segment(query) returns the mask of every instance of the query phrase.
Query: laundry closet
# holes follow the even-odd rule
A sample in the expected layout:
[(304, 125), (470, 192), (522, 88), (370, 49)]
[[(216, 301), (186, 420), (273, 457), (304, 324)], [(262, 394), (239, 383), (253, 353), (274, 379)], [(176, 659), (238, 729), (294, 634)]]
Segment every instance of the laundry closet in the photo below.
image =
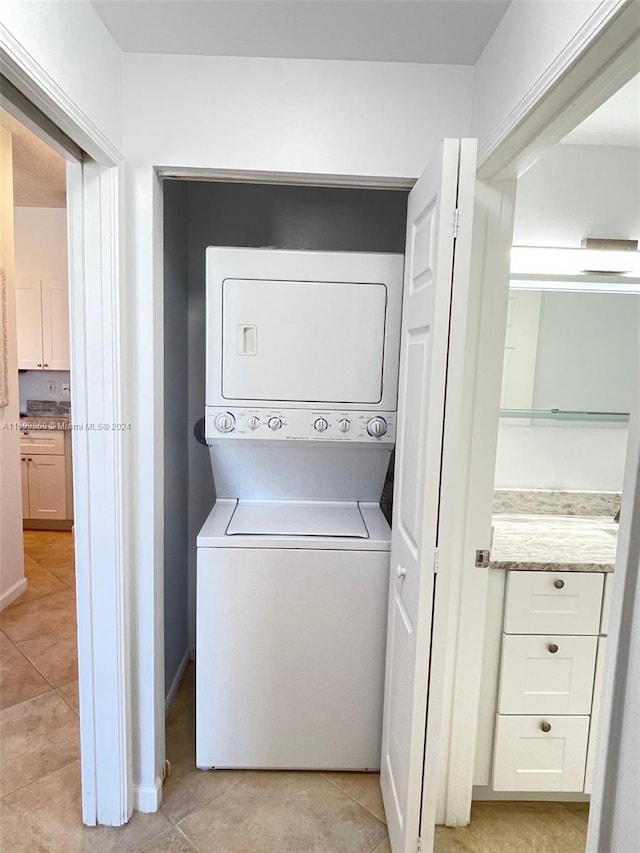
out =
[[(258, 511), (260, 524), (273, 524), (271, 516), (264, 516), (264, 505), (241, 506), (247, 517), (235, 512), (236, 500), (229, 500), (229, 459), (241, 452), (211, 449), (220, 495), (216, 495), (209, 448), (195, 440), (194, 427), (205, 415), (207, 313), (207, 247), (237, 247), (261, 251), (249, 253), (260, 266), (268, 258), (295, 260), (297, 264), (310, 261), (305, 251), (320, 260), (330, 258), (338, 267), (325, 267), (324, 280), (345, 281), (345, 266), (354, 265), (356, 258), (390, 258), (396, 280), (395, 304), (383, 285), (370, 300), (363, 296), (366, 288), (354, 285), (336, 292), (336, 321), (345, 308), (356, 312), (359, 299), (363, 306), (361, 313), (371, 318), (372, 328), (356, 330), (362, 343), (373, 340), (371, 358), (376, 358), (376, 338), (396, 352), (384, 352), (385, 377), (389, 389), (382, 407), (356, 400), (357, 418), (349, 415), (348, 400), (332, 406), (329, 415), (314, 404), (297, 403), (297, 415), (284, 414), (284, 429), (280, 432), (276, 420), (282, 421), (283, 410), (255, 408), (240, 415), (225, 400), (226, 392), (205, 424), (206, 442), (226, 446), (225, 439), (243, 445), (236, 439), (243, 434), (253, 439), (253, 430), (264, 440), (253, 442), (258, 448), (272, 440), (284, 448), (283, 464), (290, 467), (293, 476), (298, 465), (286, 454), (294, 443), (281, 440), (300, 418), (305, 437), (322, 441), (316, 442), (314, 453), (322, 445), (327, 455), (307, 471), (310, 480), (320, 476), (325, 467), (334, 468), (337, 479), (347, 457), (360, 456), (360, 468), (376, 493), (362, 492), (373, 507), (379, 499), (392, 448), (396, 398), (403, 255), (405, 247), (407, 191), (170, 180), (164, 182), (164, 290), (165, 367), (164, 367), (164, 419), (165, 419), (164, 467), (165, 467), (164, 546), (165, 548), (165, 696), (170, 705), (186, 663), (196, 647), (196, 541), (201, 545), (215, 542), (218, 535), (233, 531), (231, 520), (246, 534), (243, 527)], [(343, 619), (351, 619), (354, 639), (351, 662), (338, 660), (336, 672), (349, 682), (358, 671), (359, 654), (369, 654), (369, 646), (378, 649), (374, 662), (383, 661), (386, 634), (386, 587), (388, 585), (388, 530), (384, 521), (378, 522), (373, 508), (344, 501), (337, 518), (333, 505), (319, 523), (329, 549), (341, 536), (361, 537), (354, 550), (342, 550), (342, 565), (347, 570), (366, 558), (367, 549), (375, 549), (377, 540), (386, 541), (377, 552), (384, 567), (376, 583), (382, 592), (376, 599), (379, 612), (367, 622), (367, 594), (363, 588), (361, 607), (358, 608), (356, 590), (362, 580), (350, 579), (355, 584), (352, 613), (345, 609)], [(339, 717), (328, 716), (324, 734), (316, 746), (316, 756), (291, 756), (281, 766), (320, 766), (317, 759), (326, 744), (333, 743), (334, 751), (323, 766), (359, 769), (379, 767), (379, 714), (371, 714), (361, 728), (369, 729), (369, 745), (359, 755), (337, 757), (353, 738), (340, 739), (333, 730), (340, 727)], [(232, 488), (244, 488), (243, 497), (263, 494), (251, 485), (252, 481), (280, 476), (275, 454), (266, 466), (247, 450), (241, 475), (231, 474)], [(199, 630), (225, 611), (231, 649), (245, 635), (242, 611), (220, 605), (220, 590), (211, 589), (211, 621), (205, 608), (199, 607)], [(295, 613), (301, 627), (300, 643), (311, 650), (327, 643), (327, 657), (335, 657), (338, 645), (329, 652), (332, 631), (323, 640), (320, 629), (330, 613), (318, 617), (314, 635), (313, 614), (306, 620)], [(198, 761), (199, 766), (280, 766), (268, 756), (253, 762), (250, 757), (235, 763), (233, 755), (228, 759)], [(245, 330), (243, 340), (237, 343), (243, 355), (251, 355), (261, 333), (252, 324), (237, 326)], [(253, 294), (257, 300), (264, 295), (266, 311), (286, 312), (286, 299), (281, 303), (263, 288)], [(219, 519), (197, 537), (218, 496), (219, 511), (228, 505), (222, 521)], [(376, 695), (370, 697), (371, 707), (381, 707), (383, 669), (371, 680)], [(329, 436), (352, 442), (351, 455), (339, 457)], [(340, 568), (331, 582), (335, 589), (336, 605), (345, 597), (336, 580), (341, 576)], [(341, 472), (345, 485), (336, 497), (348, 497), (349, 472)], [(337, 341), (326, 340), (327, 349), (343, 343), (344, 328)], [(238, 289), (240, 301), (252, 298), (246, 287)], [(378, 281), (375, 261), (366, 280)], [(211, 695), (197, 698), (203, 713)], [(285, 506), (286, 526), (297, 521)], [(320, 487), (309, 491), (315, 499), (326, 495)], [(212, 639), (206, 658), (222, 644)], [(235, 296), (230, 288), (224, 292), (228, 307)], [(374, 420), (385, 413), (383, 434)], [(354, 708), (363, 705), (361, 692), (353, 697)], [(245, 579), (248, 603), (251, 599), (251, 578)], [(256, 553), (236, 548), (246, 565), (246, 555)], [(295, 564), (295, 541), (287, 553)], [(209, 249), (213, 262), (221, 256), (214, 248)], [(228, 719), (233, 721), (234, 707), (226, 707)], [(276, 494), (276, 497), (300, 497), (300, 494)], [(260, 278), (255, 274), (240, 275), (244, 279)], [(276, 270), (272, 278), (288, 278)], [(242, 655), (233, 665), (242, 669)], [(389, 321), (395, 324), (394, 335), (390, 335)], [(362, 279), (354, 266), (354, 281)], [(200, 682), (205, 684), (205, 672), (199, 672)], [(229, 374), (226, 381), (232, 384), (237, 378)], [(370, 468), (378, 471), (373, 477), (366, 473)], [(228, 684), (234, 684), (231, 665)], [(279, 694), (286, 680), (273, 690)], [(278, 716), (277, 701), (272, 714)], [(256, 726), (247, 718), (247, 727)], [(372, 662), (362, 662), (366, 670)], [(328, 661), (317, 665), (326, 669)], [(302, 509), (294, 505), (295, 515)], [(370, 356), (362, 357), (363, 366)], [(216, 548), (206, 549), (209, 556)]]

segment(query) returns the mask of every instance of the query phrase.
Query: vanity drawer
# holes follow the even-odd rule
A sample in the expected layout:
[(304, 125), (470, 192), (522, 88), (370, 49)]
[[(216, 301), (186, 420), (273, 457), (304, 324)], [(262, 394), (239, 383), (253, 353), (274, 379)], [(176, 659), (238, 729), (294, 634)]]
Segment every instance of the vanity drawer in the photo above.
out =
[(524, 791), (582, 792), (584, 785), (586, 756), (589, 725), (589, 716), (505, 716), (497, 714), (494, 760), (493, 787), (496, 791)]
[(598, 638), (593, 636), (573, 636), (559, 635), (553, 636), (503, 635), (500, 688), (498, 710), (502, 714), (577, 714), (588, 715), (591, 711), (594, 673)]
[(598, 635), (600, 627), (603, 581), (603, 573), (508, 571), (504, 626), (505, 632), (511, 634), (539, 634)]
[(29, 430), (20, 433), (20, 452), (23, 453), (55, 455), (64, 455), (64, 431), (55, 429), (57, 430)]

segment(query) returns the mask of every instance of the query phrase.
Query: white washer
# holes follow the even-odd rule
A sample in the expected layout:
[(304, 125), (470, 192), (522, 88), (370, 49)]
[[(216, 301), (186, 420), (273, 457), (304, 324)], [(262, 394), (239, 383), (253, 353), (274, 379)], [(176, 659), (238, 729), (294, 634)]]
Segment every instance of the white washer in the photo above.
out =
[(372, 770), (379, 768), (389, 572), (389, 528), (377, 504), (346, 502), (224, 501), (217, 501), (198, 537), (196, 764), (200, 768), (271, 768)]

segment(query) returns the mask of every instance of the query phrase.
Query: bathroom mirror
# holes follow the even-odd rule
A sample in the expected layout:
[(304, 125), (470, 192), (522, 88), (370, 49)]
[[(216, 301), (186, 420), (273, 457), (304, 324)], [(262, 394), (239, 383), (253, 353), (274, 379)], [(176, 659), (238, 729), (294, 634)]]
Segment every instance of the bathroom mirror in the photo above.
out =
[(501, 416), (512, 418), (599, 421), (625, 421), (629, 418), (635, 371), (639, 356), (638, 345), (640, 330), (640, 294), (628, 285), (608, 292), (606, 283), (537, 282), (513, 279), (510, 287), (501, 402)]

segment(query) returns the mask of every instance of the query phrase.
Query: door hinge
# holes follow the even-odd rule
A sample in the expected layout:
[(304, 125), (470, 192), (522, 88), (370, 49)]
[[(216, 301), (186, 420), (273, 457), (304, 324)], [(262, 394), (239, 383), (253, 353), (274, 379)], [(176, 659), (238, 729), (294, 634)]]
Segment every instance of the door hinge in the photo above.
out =
[(475, 567), (481, 568), (485, 568), (489, 567), (491, 554), (490, 550), (486, 549), (478, 549), (475, 553)]
[(453, 214), (453, 237), (455, 238), (458, 236), (460, 219), (460, 209), (456, 208)]
[(439, 564), (439, 552), (438, 548), (434, 548), (434, 553), (433, 568), (434, 574), (438, 574)]
[(422, 839), (423, 838), (419, 837), (417, 838), (416, 853), (422, 853), (423, 848), (422, 843)]

